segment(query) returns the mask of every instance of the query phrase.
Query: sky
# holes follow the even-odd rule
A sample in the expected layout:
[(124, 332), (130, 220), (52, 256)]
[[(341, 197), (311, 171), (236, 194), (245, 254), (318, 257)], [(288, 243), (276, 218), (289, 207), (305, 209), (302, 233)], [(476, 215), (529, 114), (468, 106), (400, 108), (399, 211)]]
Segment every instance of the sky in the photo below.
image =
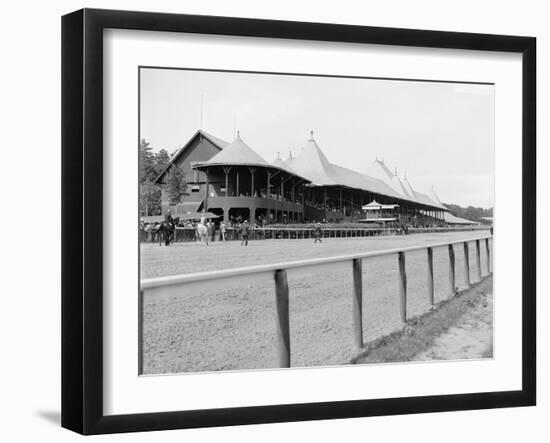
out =
[(494, 199), (494, 85), (425, 82), (375, 79), (198, 71), (172, 69), (142, 68), (140, 72), (140, 138), (148, 140), (155, 151), (164, 148), (170, 153), (183, 146), (199, 128), (228, 142), (233, 141), (237, 130), (244, 141), (270, 163), (279, 153), (284, 160), (291, 150), (296, 157), (314, 130), (315, 140), (331, 162), (364, 173), (376, 158), (382, 159), (393, 172), (396, 168), (401, 178), (405, 174), (415, 190), (427, 193), (433, 185), (442, 202), (465, 206), (492, 207)]

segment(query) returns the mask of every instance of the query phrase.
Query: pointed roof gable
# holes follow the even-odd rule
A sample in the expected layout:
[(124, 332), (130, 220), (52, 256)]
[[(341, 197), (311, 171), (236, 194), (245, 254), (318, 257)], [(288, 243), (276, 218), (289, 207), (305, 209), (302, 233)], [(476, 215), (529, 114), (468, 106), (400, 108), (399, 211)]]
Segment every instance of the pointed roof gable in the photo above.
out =
[(442, 207), (446, 208), (444, 204), (442, 203), (437, 194), (435, 191), (434, 187), (432, 186), (429, 194), (428, 195), (431, 199), (437, 203)]
[(412, 198), (415, 198), (415, 195), (416, 193), (414, 189), (408, 180), (406, 174), (402, 182), (408, 194), (411, 195)]
[(309, 179), (314, 185), (337, 185), (339, 183), (333, 179), (335, 172), (332, 165), (328, 160), (313, 138), (313, 133), (311, 137), (300, 153), (296, 158), (290, 159), (284, 164), (291, 165), (292, 170)]
[(280, 168), (285, 168), (285, 163), (281, 158), (279, 153), (277, 153), (277, 157), (271, 162), (272, 165), (277, 167)]
[(270, 167), (271, 165), (266, 161), (249, 146), (238, 136), (233, 142), (228, 145), (221, 151), (209, 160), (201, 163), (201, 166), (208, 165), (244, 165)]
[(376, 159), (367, 170), (365, 174), (369, 176), (377, 179), (382, 180), (388, 184), (391, 180), (393, 175), (389, 169), (385, 164), (383, 160)]
[(336, 165), (332, 164), (332, 166), (337, 173), (337, 179), (339, 183), (349, 187), (360, 189), (396, 198), (403, 199), (404, 197), (396, 192), (387, 184), (382, 180)]
[(205, 138), (211, 142), (213, 146), (222, 151), (229, 143), (219, 138), (213, 136), (209, 134), (202, 130), (197, 130), (184, 146), (181, 147), (170, 159), (168, 164), (155, 180), (155, 183), (159, 183), (163, 178), (166, 173), (170, 168), (178, 159), (182, 154), (188, 150), (192, 143), (197, 137), (201, 136)]

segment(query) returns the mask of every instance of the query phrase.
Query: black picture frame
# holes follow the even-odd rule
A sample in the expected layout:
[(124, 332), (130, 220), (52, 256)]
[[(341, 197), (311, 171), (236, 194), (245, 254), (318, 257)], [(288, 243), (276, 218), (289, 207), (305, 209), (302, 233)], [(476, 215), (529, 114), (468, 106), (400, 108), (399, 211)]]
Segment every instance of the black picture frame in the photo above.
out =
[[(402, 29), (174, 14), (83, 9), (64, 16), (62, 20), (62, 426), (83, 434), (93, 434), (296, 421), (524, 406), (535, 405), (536, 401), (536, 38), (526, 37)], [(522, 390), (513, 391), (312, 403), (106, 416), (103, 412), (103, 346), (102, 339), (103, 193), (102, 149), (103, 127), (103, 30), (109, 28), (325, 41), (508, 52), (522, 54), (523, 79), (522, 116), (523, 201), (522, 214)]]

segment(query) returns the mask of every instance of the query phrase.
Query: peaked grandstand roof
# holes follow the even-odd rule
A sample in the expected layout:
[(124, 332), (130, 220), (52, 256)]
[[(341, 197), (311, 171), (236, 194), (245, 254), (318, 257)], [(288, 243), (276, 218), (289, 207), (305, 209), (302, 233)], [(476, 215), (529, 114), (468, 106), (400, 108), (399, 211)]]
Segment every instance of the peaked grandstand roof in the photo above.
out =
[(414, 195), (410, 195), (409, 193), (402, 182), (397, 174), (391, 178), (390, 186), (396, 191), (407, 199), (411, 200), (415, 200)]
[(442, 203), (437, 194), (435, 191), (434, 187), (432, 186), (430, 190), (429, 197), (434, 201), (443, 207), (445, 207), (446, 206)]
[(272, 165), (281, 168), (285, 169), (285, 163), (281, 158), (279, 153), (277, 153), (277, 157), (271, 162)]
[(310, 138), (299, 155), (295, 158), (290, 158), (283, 164), (292, 170), (309, 179), (314, 185), (334, 185), (341, 184), (332, 177), (336, 175), (333, 167), (317, 144), (313, 137), (313, 131)]
[(242, 140), (238, 134), (236, 139), (222, 150), (207, 161), (200, 164), (201, 166), (206, 165), (244, 165), (268, 167), (272, 166), (266, 161)]
[(442, 209), (447, 209), (441, 204), (433, 200), (425, 194), (418, 192), (414, 190), (406, 177), (402, 181), (397, 174), (397, 170), (393, 174), (383, 161), (383, 160), (376, 159), (366, 171), (366, 175), (374, 177), (382, 181), (387, 185), (402, 199), (413, 201), (425, 205)]
[(412, 196), (414, 198), (416, 192), (408, 180), (406, 173), (402, 182), (408, 194)]
[(370, 176), (378, 179), (387, 182), (391, 179), (393, 175), (389, 169), (385, 164), (384, 161), (377, 158), (367, 170), (366, 174)]
[(391, 173), (387, 167), (381, 162), (380, 169), (380, 173), (375, 177), (357, 172), (337, 165), (330, 162), (321, 149), (311, 134), (310, 138), (298, 156), (294, 158), (289, 158), (285, 161), (276, 160), (271, 164), (278, 166), (282, 163), (283, 167), (290, 171), (305, 177), (315, 185), (322, 186), (322, 185), (333, 186), (337, 185), (364, 190), (399, 199), (407, 199), (407, 197), (395, 190), (386, 182), (381, 177), (391, 177)]

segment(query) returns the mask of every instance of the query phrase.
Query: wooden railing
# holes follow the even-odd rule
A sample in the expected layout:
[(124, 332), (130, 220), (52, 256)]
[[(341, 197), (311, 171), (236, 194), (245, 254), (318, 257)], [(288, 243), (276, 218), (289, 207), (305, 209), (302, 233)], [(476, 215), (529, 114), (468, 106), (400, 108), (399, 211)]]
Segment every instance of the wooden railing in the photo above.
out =
[(274, 284), (276, 307), (276, 333), (278, 345), (279, 367), (291, 367), (291, 344), (289, 324), (289, 296), (288, 273), (298, 270), (349, 263), (352, 268), (353, 287), (352, 302), (352, 317), (354, 346), (358, 350), (363, 347), (363, 315), (362, 311), (363, 287), (362, 260), (396, 254), (398, 259), (399, 309), (401, 322), (405, 324), (407, 320), (407, 287), (406, 254), (414, 251), (427, 250), (427, 297), (431, 306), (435, 305), (433, 261), (433, 249), (443, 247), (448, 247), (449, 265), (449, 281), (452, 292), (456, 290), (455, 245), (463, 245), (466, 284), (471, 285), (469, 250), (469, 243), (475, 243), (476, 251), (476, 270), (480, 280), (483, 278), (481, 266), (481, 241), (485, 244), (487, 263), (487, 273), (491, 275), (491, 254), (489, 244), (493, 236), (488, 235), (477, 238), (396, 249), (367, 252), (356, 254), (296, 261), (190, 274), (146, 279), (141, 281), (139, 300), (140, 330), (139, 359), (141, 374), (143, 339), (143, 298), (164, 295), (180, 295), (183, 290), (190, 291), (197, 288), (201, 291), (224, 289), (236, 283), (249, 284), (271, 278)]
[[(315, 227), (257, 227), (250, 230), (250, 240), (279, 239), (300, 239), (313, 238)], [(364, 237), (403, 234), (403, 230), (398, 228), (346, 227), (322, 227), (322, 238)], [(408, 234), (417, 233), (437, 233), (448, 232), (477, 231), (490, 230), (489, 226), (477, 226), (475, 227), (462, 227), (458, 228), (448, 227), (418, 228), (408, 228)], [(177, 227), (172, 241), (179, 242), (192, 242), (197, 241), (195, 228), (185, 228)], [(239, 230), (233, 227), (228, 227), (226, 231), (226, 240), (240, 240)], [(147, 233), (143, 232), (141, 241), (146, 242), (158, 242), (161, 234)], [(220, 232), (218, 228), (215, 234), (215, 241), (219, 241)]]

